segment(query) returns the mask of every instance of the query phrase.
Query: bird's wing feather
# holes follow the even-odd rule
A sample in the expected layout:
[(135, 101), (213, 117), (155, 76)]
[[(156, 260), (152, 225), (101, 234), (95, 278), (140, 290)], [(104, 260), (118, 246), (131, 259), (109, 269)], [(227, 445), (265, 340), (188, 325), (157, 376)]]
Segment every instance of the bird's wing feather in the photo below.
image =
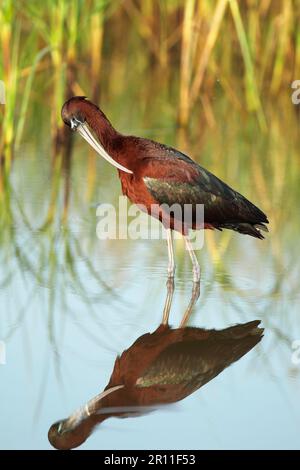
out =
[[(147, 387), (155, 385), (189, 384), (198, 388), (206, 383), (231, 364), (239, 359), (254, 347), (262, 338), (263, 330), (255, 327), (249, 329), (250, 324), (240, 325), (228, 329), (229, 333), (225, 330), (221, 331), (211, 331), (208, 339), (183, 341), (169, 345), (143, 373), (141, 377), (137, 380), (138, 387)], [(234, 335), (234, 330), (239, 328), (238, 332)]]
[(166, 204), (171, 205), (176, 203), (181, 205), (188, 204), (203, 204), (205, 207), (205, 222), (212, 223), (218, 221), (219, 223), (231, 221), (252, 223), (256, 224), (268, 222), (267, 218), (264, 213), (253, 204), (218, 178), (185, 155), (171, 148), (164, 146), (160, 146), (159, 156), (152, 155), (143, 159), (143, 165), (142, 176), (145, 184), (152, 197), (160, 204)]

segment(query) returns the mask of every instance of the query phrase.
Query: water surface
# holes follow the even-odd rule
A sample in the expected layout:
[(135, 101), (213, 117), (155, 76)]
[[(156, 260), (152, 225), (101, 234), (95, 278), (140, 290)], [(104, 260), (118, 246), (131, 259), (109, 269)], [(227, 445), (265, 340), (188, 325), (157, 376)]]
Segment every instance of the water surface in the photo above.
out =
[[(138, 337), (157, 328), (162, 318), (166, 292), (167, 249), (165, 241), (135, 240), (98, 240), (96, 236), (96, 206), (103, 202), (116, 203), (121, 190), (115, 170), (99, 159), (77, 138), (68, 171), (62, 171), (52, 153), (45, 117), (36, 117), (36, 133), (29, 129), (15, 158), (11, 179), (5, 183), (1, 208), (3, 219), (0, 237), (0, 338), (6, 345), (6, 365), (0, 365), (0, 447), (4, 449), (50, 449), (47, 433), (51, 423), (67, 416), (102, 390), (108, 382), (116, 356), (131, 345)], [(127, 123), (125, 107), (120, 108), (114, 123), (123, 131), (143, 135), (177, 146), (258, 204), (270, 217), (270, 233), (263, 242), (230, 232), (206, 234), (204, 247), (198, 254), (202, 272), (200, 296), (188, 324), (208, 329), (222, 329), (234, 324), (260, 319), (266, 334), (260, 344), (202, 388), (181, 402), (138, 418), (112, 419), (103, 423), (81, 448), (91, 449), (186, 449), (299, 448), (300, 409), (299, 404), (300, 366), (293, 358), (293, 341), (300, 339), (299, 307), (299, 258), (297, 244), (300, 229), (297, 204), (299, 196), (299, 139), (292, 109), (286, 116), (283, 124), (280, 104), (269, 104), (272, 117), (267, 134), (260, 133), (251, 117), (241, 121), (222, 100), (215, 105), (216, 126), (194, 126), (191, 133), (181, 134), (167, 118), (153, 117), (150, 127), (138, 109), (132, 111)], [(177, 270), (175, 291), (169, 324), (177, 328), (190, 299), (192, 290), (191, 264), (180, 239), (176, 244)], [(152, 105), (159, 108), (161, 101), (157, 98)]]

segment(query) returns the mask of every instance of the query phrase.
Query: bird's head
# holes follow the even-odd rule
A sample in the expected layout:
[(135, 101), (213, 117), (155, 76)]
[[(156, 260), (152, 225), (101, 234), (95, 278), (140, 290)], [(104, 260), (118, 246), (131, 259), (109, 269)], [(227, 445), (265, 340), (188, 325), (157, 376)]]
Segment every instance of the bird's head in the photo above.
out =
[(104, 390), (104, 391), (87, 402), (84, 406), (79, 408), (68, 417), (52, 424), (48, 432), (48, 438), (50, 443), (55, 449), (66, 450), (78, 447), (87, 439), (95, 427), (109, 417), (109, 413), (103, 413), (103, 399), (112, 394), (114, 395), (117, 390), (124, 388), (124, 385), (117, 385)]
[(86, 114), (84, 102), (88, 102), (84, 96), (76, 96), (66, 101), (62, 108), (61, 113), (62, 119), (66, 125), (70, 127), (72, 130), (76, 131), (78, 127), (86, 122), (85, 114)]
[(62, 420), (55, 422), (57, 423), (52, 424), (48, 432), (48, 438), (51, 445), (55, 448), (59, 450), (69, 450), (77, 447), (84, 443), (91, 433), (94, 425), (90, 420), (86, 419), (77, 424), (71, 423), (69, 418)]
[(104, 129), (111, 130), (115, 132), (105, 115), (102, 112), (97, 106), (82, 96), (71, 97), (63, 106), (61, 113), (62, 119), (66, 125), (74, 131), (78, 132), (94, 149), (97, 153), (118, 169), (127, 173), (132, 173), (132, 171), (128, 169), (112, 158), (105, 149), (104, 147), (94, 135), (101, 126), (101, 125), (105, 124)]

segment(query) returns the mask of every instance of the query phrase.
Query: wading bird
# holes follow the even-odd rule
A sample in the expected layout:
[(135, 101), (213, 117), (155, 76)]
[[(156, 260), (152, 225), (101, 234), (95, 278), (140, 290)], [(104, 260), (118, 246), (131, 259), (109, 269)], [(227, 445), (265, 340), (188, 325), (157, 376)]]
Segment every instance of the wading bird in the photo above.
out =
[[(65, 124), (78, 133), (104, 158), (118, 169), (123, 194), (127, 196), (131, 201), (162, 222), (167, 231), (168, 253), (169, 257), (168, 276), (173, 279), (175, 271), (172, 230), (176, 230), (182, 233), (193, 264), (193, 278), (196, 283), (200, 281), (200, 268), (191, 242), (188, 235), (190, 229), (229, 229), (261, 239), (265, 238), (260, 231), (268, 231), (266, 225), (268, 220), (265, 214), (248, 200), (190, 158), (176, 149), (148, 139), (132, 136), (123, 135), (115, 129), (102, 111), (94, 104), (85, 98), (77, 96), (70, 99), (65, 103), (62, 109), (62, 118)], [(197, 225), (197, 207), (204, 204), (204, 224)], [(174, 206), (182, 208), (182, 212), (171, 210)], [(188, 215), (184, 212), (185, 207), (189, 207)]]
[(67, 418), (54, 423), (49, 429), (48, 436), (51, 445), (58, 449), (69, 449), (77, 447), (83, 443), (93, 431), (95, 427), (107, 419), (113, 417), (123, 418), (143, 415), (155, 410), (160, 406), (178, 402), (193, 393), (218, 375), (226, 368), (246, 354), (262, 339), (264, 329), (259, 327), (260, 321), (256, 320), (234, 326), (221, 330), (209, 330), (186, 326), (191, 312), (198, 295), (197, 289), (194, 288), (192, 297), (179, 328), (173, 330), (167, 325), (172, 301), (173, 287), (168, 283), (169, 287), (164, 310), (162, 324), (152, 333), (147, 333), (138, 338), (134, 343), (117, 358), (108, 384), (103, 392), (93, 398), (82, 407)]

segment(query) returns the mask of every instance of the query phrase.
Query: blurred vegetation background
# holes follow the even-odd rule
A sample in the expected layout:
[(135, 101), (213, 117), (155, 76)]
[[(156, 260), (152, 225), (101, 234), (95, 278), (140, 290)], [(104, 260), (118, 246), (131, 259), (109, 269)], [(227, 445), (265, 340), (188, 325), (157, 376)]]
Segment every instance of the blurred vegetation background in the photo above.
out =
[[(291, 101), (291, 82), (300, 76), (300, 2), (296, 0), (184, 0), (44, 0), (1, 0), (0, 19), (0, 77), (6, 85), (6, 105), (1, 105), (0, 138), (1, 173), (0, 182), (0, 218), (2, 227), (12, 227), (17, 217), (30, 227), (28, 214), (34, 211), (32, 203), (25, 209), (22, 199), (17, 205), (12, 194), (21, 192), (13, 175), (35, 173), (35, 185), (42, 205), (39, 228), (49, 228), (56, 218), (65, 223), (68, 217), (71, 185), (77, 206), (83, 194), (85, 203), (95, 201), (97, 197), (96, 156), (86, 148), (87, 159), (77, 161), (77, 170), (72, 165), (72, 134), (61, 121), (60, 110), (65, 100), (72, 95), (85, 95), (99, 104), (117, 128), (126, 133), (136, 133), (169, 143), (188, 153), (234, 186), (251, 197), (270, 215), (273, 229), (278, 233), (289, 219), (288, 207), (294, 207), (299, 197), (299, 140), (298, 109)], [(279, 259), (282, 237), (274, 237), (272, 241)], [(69, 184), (76, 172), (81, 176), (80, 186)], [(210, 249), (217, 249), (213, 233), (207, 236)], [(49, 174), (46, 187), (40, 184), (39, 174)], [(29, 154), (31, 161), (30, 168), (24, 163)]]
[(164, 103), (160, 110), (161, 119), (167, 119), (174, 124), (202, 126), (204, 122), (210, 126), (216, 123), (214, 104), (220, 94), (225, 96), (229, 106), (244, 116), (249, 113), (255, 113), (260, 129), (265, 132), (272, 117), (266, 108), (266, 100), (279, 100), (281, 93), (287, 93), (294, 77), (300, 76), (300, 3), (296, 0), (201, 0), (48, 0), (41, 2), (37, 0), (1, 0), (0, 19), (0, 76), (7, 86), (6, 106), (2, 109), (0, 155), (6, 154), (9, 167), (9, 153), (20, 144), (31, 109), (46, 105), (51, 116), (51, 135), (59, 141), (62, 125), (60, 117), (61, 105), (67, 97), (76, 94), (86, 94), (92, 101), (105, 103), (110, 109), (110, 100), (119, 99), (119, 108), (133, 105), (144, 110), (143, 122), (151, 123), (153, 106), (148, 106), (158, 95)]
[[(187, 153), (260, 206), (269, 215), (271, 233), (266, 244), (252, 244), (250, 253), (245, 253), (246, 241), (229, 232), (206, 234), (205, 253), (201, 254), (207, 277), (201, 295), (202, 303), (215, 281), (235, 296), (231, 300), (237, 310), (245, 311), (243, 282), (239, 283), (239, 275), (247, 265), (261, 288), (260, 294), (248, 293), (250, 313), (259, 317), (271, 311), (279, 314), (268, 320), (277, 335), (288, 345), (291, 339), (281, 323), (289, 304), (299, 291), (298, 237), (299, 231), (298, 203), (300, 195), (299, 110), (291, 101), (291, 81), (300, 78), (300, 0), (0, 0), (0, 78), (6, 85), (6, 105), (0, 105), (0, 263), (4, 270), (0, 277), (0, 286), (9, 306), (12, 301), (18, 303), (15, 282), (23, 282), (22, 305), (7, 307), (8, 338), (20, 323), (37, 292), (47, 298), (48, 312), (47, 326), (52, 344), (55, 338), (54, 311), (68, 311), (67, 291), (78, 294), (92, 312), (91, 303), (119, 298), (111, 286), (128, 282), (126, 272), (118, 268), (123, 263), (144, 263), (144, 267), (164, 263), (165, 247), (162, 242), (156, 250), (144, 250), (138, 260), (127, 253), (137, 251), (137, 245), (114, 244), (104, 275), (104, 249), (97, 258), (99, 243), (95, 235), (95, 205), (102, 201), (116, 202), (120, 191), (116, 186), (116, 174), (101, 162), (101, 173), (96, 154), (83, 142), (76, 140), (76, 154), (72, 151), (74, 135), (62, 123), (60, 113), (63, 102), (72, 95), (84, 95), (98, 104), (120, 132), (145, 136), (174, 146)], [(178, 249), (179, 271), (187, 260), (182, 245)], [(234, 259), (241, 259), (240, 273), (231, 272)], [(86, 232), (77, 235), (82, 226)], [(39, 286), (47, 288), (42, 294)]]
[[(84, 95), (101, 106), (117, 128), (126, 133), (139, 133), (177, 145), (233, 184), (238, 174), (243, 188), (250, 175), (250, 189), (258, 193), (266, 211), (271, 211), (275, 204), (277, 208), (274, 218), (285, 217), (277, 206), (285, 197), (298, 196), (299, 157), (298, 148), (298, 107), (291, 104), (291, 82), (300, 76), (300, 0), (142, 0), (29, 0), (1, 0), (0, 17), (0, 77), (6, 85), (6, 105), (0, 105), (0, 149), (1, 163), (0, 191), (1, 217), (8, 213), (4, 189), (9, 182), (12, 163), (27, 141), (38, 149), (52, 148), (51, 171), (53, 192), (46, 222), (53, 216), (55, 196), (60, 176), (68, 173), (71, 163), (72, 135), (62, 122), (60, 112), (63, 102), (72, 95)], [(91, 198), (95, 185), (95, 159), (90, 155), (87, 166), (87, 193)], [(67, 206), (69, 186), (67, 181), (64, 200)], [(289, 185), (283, 183), (288, 177)]]

